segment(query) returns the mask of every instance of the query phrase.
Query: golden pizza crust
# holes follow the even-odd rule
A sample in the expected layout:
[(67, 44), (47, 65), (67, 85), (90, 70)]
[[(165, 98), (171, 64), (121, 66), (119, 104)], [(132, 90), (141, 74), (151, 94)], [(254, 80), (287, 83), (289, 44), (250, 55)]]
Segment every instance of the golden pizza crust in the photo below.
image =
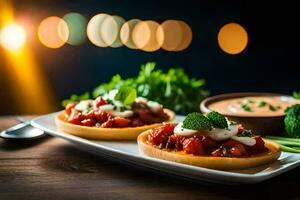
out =
[(140, 153), (147, 156), (186, 164), (198, 166), (207, 168), (225, 170), (230, 170), (243, 169), (257, 166), (261, 165), (277, 160), (281, 153), (281, 150), (279, 145), (270, 141), (264, 139), (265, 145), (269, 150), (269, 152), (257, 155), (255, 157), (239, 158), (218, 157), (206, 156), (197, 156), (190, 154), (186, 154), (182, 152), (178, 152), (163, 150), (153, 146), (153, 145), (147, 143), (147, 138), (151, 130), (147, 130), (138, 136), (138, 146)]
[[(158, 123), (136, 127), (120, 128), (104, 128), (90, 127), (72, 124), (64, 121), (64, 112), (61, 112), (56, 116), (55, 121), (57, 128), (62, 131), (70, 134), (89, 139), (98, 140), (136, 140), (137, 136), (142, 132), (159, 126), (162, 124)], [(173, 120), (175, 118), (175, 114), (173, 111), (166, 109), (163, 110), (169, 115), (169, 122)]]

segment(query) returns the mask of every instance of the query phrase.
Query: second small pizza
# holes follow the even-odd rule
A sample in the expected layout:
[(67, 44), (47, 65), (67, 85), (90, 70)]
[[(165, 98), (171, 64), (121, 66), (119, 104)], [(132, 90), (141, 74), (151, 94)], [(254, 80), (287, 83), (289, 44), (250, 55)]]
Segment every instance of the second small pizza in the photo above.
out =
[(160, 103), (152, 101), (142, 97), (137, 97), (136, 90), (130, 87), (124, 87), (118, 90), (116, 89), (110, 91), (94, 100), (83, 100), (79, 102), (72, 102), (66, 105), (66, 107), (64, 111), (57, 115), (56, 120), (56, 124), (59, 129), (67, 133), (90, 139), (109, 140), (135, 140), (140, 133), (144, 131), (158, 126), (165, 122), (169, 122), (173, 120), (176, 114), (172, 111), (164, 108)]

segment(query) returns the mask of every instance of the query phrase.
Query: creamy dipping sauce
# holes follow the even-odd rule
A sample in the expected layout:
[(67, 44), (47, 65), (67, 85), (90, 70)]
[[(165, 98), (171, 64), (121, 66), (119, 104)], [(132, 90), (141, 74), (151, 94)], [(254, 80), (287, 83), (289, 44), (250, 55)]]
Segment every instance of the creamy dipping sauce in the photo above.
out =
[(250, 116), (280, 116), (284, 115), (285, 109), (290, 106), (295, 104), (300, 103), (300, 100), (295, 99), (291, 97), (281, 96), (251, 96), (247, 97), (226, 99), (213, 103), (208, 106), (209, 109), (216, 111), (224, 115)]

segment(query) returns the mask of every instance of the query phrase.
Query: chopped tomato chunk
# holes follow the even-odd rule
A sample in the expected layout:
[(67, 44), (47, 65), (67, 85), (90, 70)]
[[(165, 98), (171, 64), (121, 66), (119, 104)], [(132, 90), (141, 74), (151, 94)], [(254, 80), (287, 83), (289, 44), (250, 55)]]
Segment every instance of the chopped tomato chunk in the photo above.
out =
[(204, 147), (208, 148), (212, 148), (216, 146), (217, 144), (217, 142), (213, 140), (213, 139), (208, 136), (203, 136), (201, 139), (201, 141)]
[(83, 114), (84, 119), (90, 119), (94, 118), (94, 111), (92, 110), (87, 113)]
[(262, 138), (263, 137), (257, 136), (256, 135), (254, 139), (256, 140), (256, 144), (251, 148), (254, 150), (264, 150), (265, 148), (265, 143)]
[(117, 127), (126, 127), (130, 124), (131, 120), (121, 117), (115, 117), (114, 119), (114, 123), (115, 123)]
[(114, 120), (112, 119), (108, 119), (108, 121), (107, 121), (103, 123), (102, 123), (100, 127), (103, 128), (112, 128), (114, 124)]
[(234, 157), (239, 157), (243, 155), (243, 153), (242, 153), (240, 148), (238, 147), (232, 147), (230, 150), (230, 152), (233, 158)]
[(221, 157), (222, 155), (222, 151), (219, 147), (219, 149), (217, 149), (211, 153), (212, 156), (217, 157)]
[(101, 97), (99, 97), (95, 99), (93, 108), (96, 109), (103, 105), (105, 105), (107, 102)]
[(142, 120), (138, 118), (135, 118), (131, 119), (131, 126), (135, 127), (139, 126), (143, 126), (145, 124), (141, 121)]
[(178, 135), (171, 135), (168, 140), (166, 144), (166, 148), (171, 149), (182, 150), (183, 146), (183, 144), (182, 144), (185, 139), (185, 137)]
[(175, 125), (173, 124), (165, 124), (165, 125), (152, 129), (151, 134), (149, 136), (148, 140), (151, 144), (156, 145), (161, 145), (165, 146), (168, 140), (168, 137), (173, 134), (173, 129), (174, 131)]
[(83, 117), (81, 113), (73, 108), (71, 111), (71, 112), (68, 118), (67, 117), (67, 122), (75, 124), (78, 124), (76, 125), (80, 124), (81, 121)]
[(109, 121), (107, 120), (111, 117), (110, 116), (107, 112), (99, 110), (95, 110), (97, 111), (94, 111), (94, 117), (98, 122), (103, 123), (107, 121)]
[(77, 102), (71, 102), (73, 103), (68, 103), (65, 108), (65, 113), (68, 115), (70, 115), (72, 110), (77, 104)]
[(81, 121), (81, 124), (85, 126), (89, 126), (90, 127), (95, 125), (96, 123), (93, 119), (89, 118), (87, 119), (85, 119)]
[(203, 146), (200, 140), (196, 137), (190, 137), (192, 138), (188, 138), (184, 140), (183, 145), (183, 150), (185, 153), (197, 155), (203, 155), (205, 153), (204, 150)]

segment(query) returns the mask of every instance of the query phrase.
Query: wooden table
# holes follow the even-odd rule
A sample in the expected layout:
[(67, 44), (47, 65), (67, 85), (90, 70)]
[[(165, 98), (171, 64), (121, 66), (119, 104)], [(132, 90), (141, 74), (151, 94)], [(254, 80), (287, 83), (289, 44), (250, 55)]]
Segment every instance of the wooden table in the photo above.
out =
[[(145, 171), (134, 167), (121, 164), (77, 150), (70, 144), (58, 138), (47, 136), (45, 138), (33, 141), (21, 141), (19, 142), (0, 139), (0, 199), (69, 199), (148, 199), (152, 200), (161, 199), (178, 199), (182, 200), (195, 199), (255, 199), (261, 197), (265, 199), (277, 198), (292, 199), (300, 199), (300, 167), (273, 179), (259, 184), (235, 186), (206, 185), (186, 180), (178, 179), (170, 176), (160, 175), (152, 171)], [(17, 123), (14, 117), (0, 117), (0, 131), (12, 125)]]

